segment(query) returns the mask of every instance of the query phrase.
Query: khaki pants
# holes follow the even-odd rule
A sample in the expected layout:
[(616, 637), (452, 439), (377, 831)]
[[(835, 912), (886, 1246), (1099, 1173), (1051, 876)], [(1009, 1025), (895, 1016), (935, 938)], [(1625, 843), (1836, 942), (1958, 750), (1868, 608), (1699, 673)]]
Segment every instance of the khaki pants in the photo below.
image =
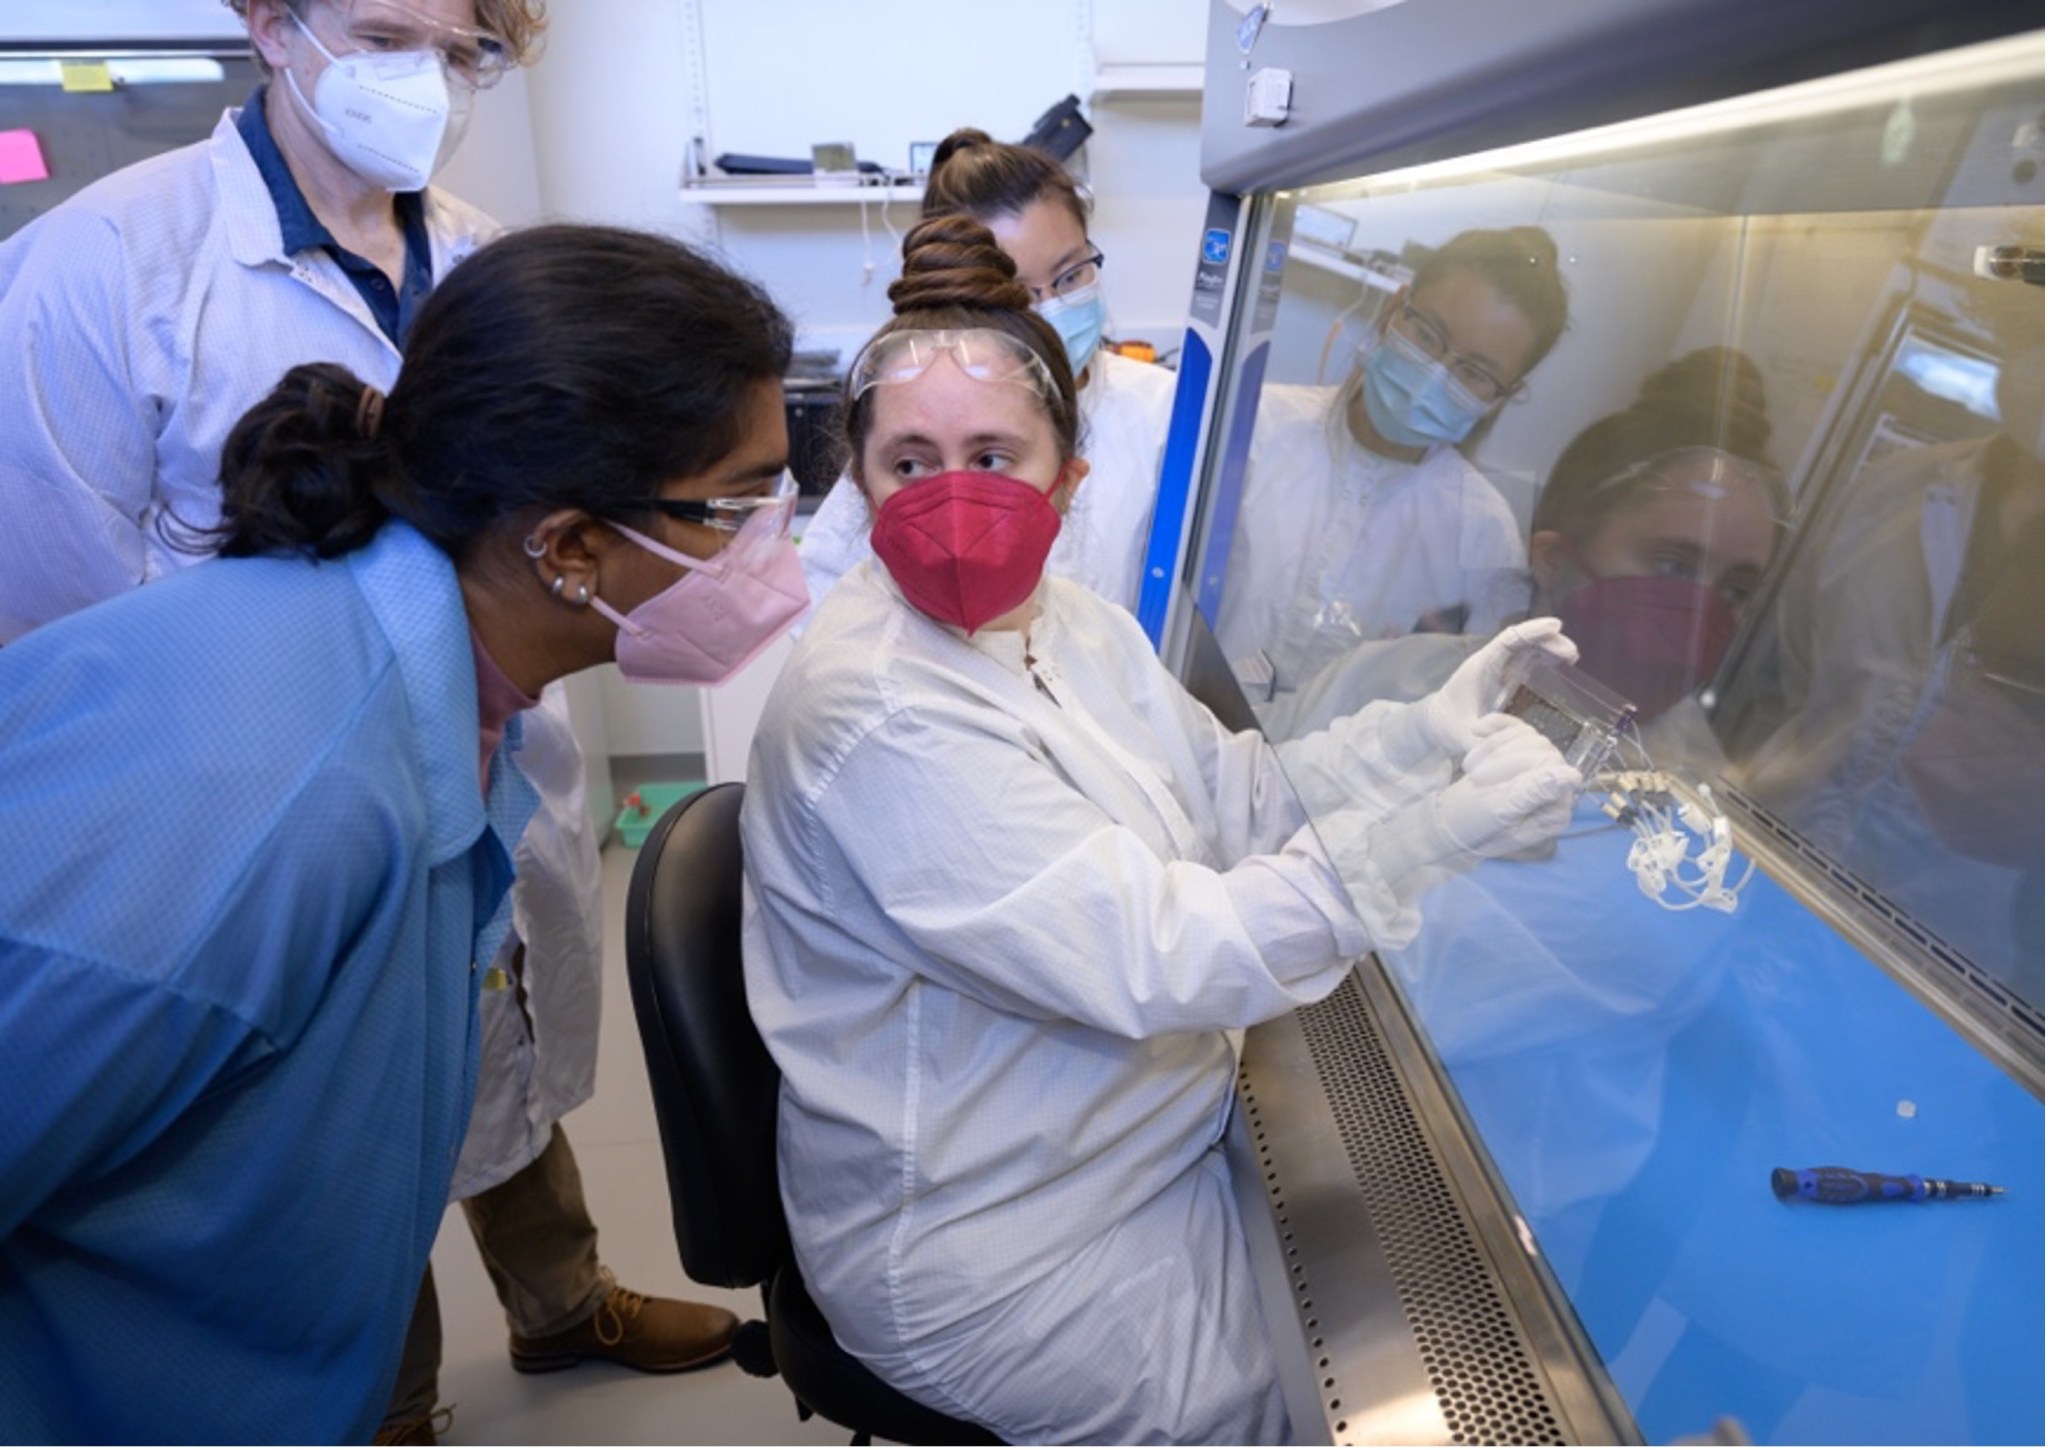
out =
[[(558, 1333), (593, 1315), (608, 1293), (600, 1278), (595, 1229), (585, 1205), (580, 1174), (563, 1130), (558, 1123), (548, 1145), (534, 1162), (503, 1183), (462, 1202), (463, 1210), (514, 1336), (533, 1338)], [(436, 1408), (442, 1341), (437, 1296), (430, 1266), (422, 1281), (395, 1385), (384, 1420), (387, 1426), (425, 1418)]]

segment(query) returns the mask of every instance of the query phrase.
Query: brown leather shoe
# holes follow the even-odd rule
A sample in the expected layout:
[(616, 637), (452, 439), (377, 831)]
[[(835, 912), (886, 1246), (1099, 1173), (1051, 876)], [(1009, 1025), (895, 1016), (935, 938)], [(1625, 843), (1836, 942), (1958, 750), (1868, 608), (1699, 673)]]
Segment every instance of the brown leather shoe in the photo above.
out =
[(412, 1419), (386, 1423), (376, 1431), (371, 1442), (373, 1446), (434, 1446), (438, 1444), (437, 1434), (446, 1432), (452, 1423), (453, 1405), (438, 1407), (429, 1414)]
[(646, 1373), (672, 1373), (712, 1363), (727, 1356), (740, 1321), (728, 1310), (707, 1304), (645, 1296), (619, 1286), (605, 1270), (610, 1289), (606, 1299), (589, 1319), (564, 1331), (537, 1339), (513, 1335), (509, 1348), (514, 1369), (528, 1374), (564, 1370), (586, 1359), (603, 1360)]

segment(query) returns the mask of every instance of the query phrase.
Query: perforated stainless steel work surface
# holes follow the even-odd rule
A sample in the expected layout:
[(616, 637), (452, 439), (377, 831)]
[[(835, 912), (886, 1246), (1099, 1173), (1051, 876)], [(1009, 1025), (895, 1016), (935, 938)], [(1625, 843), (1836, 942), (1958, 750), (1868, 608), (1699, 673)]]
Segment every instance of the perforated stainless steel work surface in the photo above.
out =
[[(1238, 1171), (1255, 1175), (1265, 1191), (1284, 1288), (1267, 1278), (1266, 1313), (1284, 1362), (1290, 1352), (1277, 1295), (1300, 1330), (1299, 1363), (1286, 1366), (1296, 1420), (1309, 1393), (1334, 1443), (1516, 1444), (1613, 1443), (1638, 1439), (1547, 1291), (1515, 1225), (1486, 1188), (1483, 1171), (1401, 1017), (1373, 996), (1385, 986), (1357, 973), (1328, 1000), (1251, 1032), (1239, 1081), (1245, 1128)], [(1297, 1436), (1312, 1436), (1316, 1426), (1296, 1423)]]

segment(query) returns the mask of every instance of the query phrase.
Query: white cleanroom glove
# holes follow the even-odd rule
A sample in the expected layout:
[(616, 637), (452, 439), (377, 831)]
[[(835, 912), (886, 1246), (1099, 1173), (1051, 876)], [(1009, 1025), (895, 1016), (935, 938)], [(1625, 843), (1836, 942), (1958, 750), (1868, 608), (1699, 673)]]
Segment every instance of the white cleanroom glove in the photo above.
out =
[(1427, 866), (1444, 873), (1464, 869), (1481, 859), (1518, 854), (1550, 842), (1569, 825), (1572, 799), (1583, 783), (1579, 773), (1566, 764), (1558, 749), (1527, 723), (1498, 713), (1480, 716), (1472, 728), (1477, 741), (1464, 756), (1464, 774), (1443, 789), (1401, 810), (1376, 831), (1373, 856), (1383, 875), (1398, 882)]
[(1556, 746), (1525, 722), (1496, 712), (1480, 716), (1471, 729), (1477, 741), (1465, 755), (1462, 775), (1438, 797), (1443, 826), (1461, 848), (1485, 858), (1510, 855), (1550, 843), (1569, 826), (1572, 800), (1583, 785), (1582, 774), (1567, 764)]
[(1436, 754), (1459, 758), (1478, 741), (1477, 722), (1499, 709), (1511, 664), (1522, 650), (1537, 650), (1567, 664), (1578, 659), (1577, 646), (1563, 634), (1559, 619), (1544, 616), (1507, 627), (1469, 656), (1437, 691), (1415, 702), (1389, 726), (1403, 738), (1390, 743), (1390, 754), (1414, 764)]

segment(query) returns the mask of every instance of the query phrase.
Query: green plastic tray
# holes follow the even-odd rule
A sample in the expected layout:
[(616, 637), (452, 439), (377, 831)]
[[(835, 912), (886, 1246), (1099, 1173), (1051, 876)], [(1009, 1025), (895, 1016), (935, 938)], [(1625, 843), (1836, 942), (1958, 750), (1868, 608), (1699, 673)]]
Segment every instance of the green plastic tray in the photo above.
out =
[(702, 781), (644, 783), (627, 797), (616, 819), (616, 830), (626, 846), (637, 849), (643, 844), (648, 833), (670, 807), (680, 800), (705, 788)]

